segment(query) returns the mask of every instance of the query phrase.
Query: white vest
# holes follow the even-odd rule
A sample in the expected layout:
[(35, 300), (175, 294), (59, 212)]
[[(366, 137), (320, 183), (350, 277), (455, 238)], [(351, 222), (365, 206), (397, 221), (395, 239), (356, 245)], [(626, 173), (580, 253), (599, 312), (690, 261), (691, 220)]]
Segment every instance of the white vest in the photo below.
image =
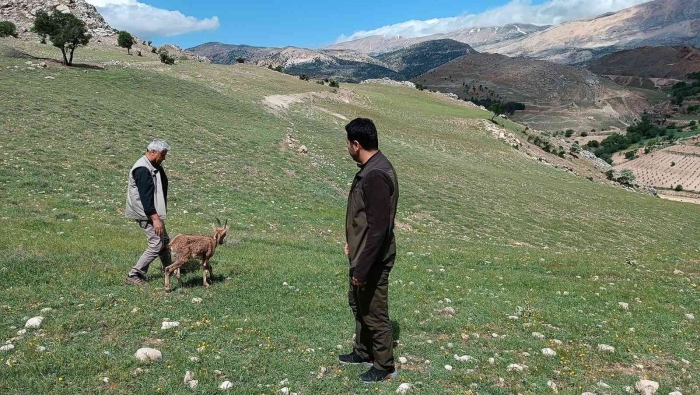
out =
[(133, 173), (135, 169), (142, 167), (147, 168), (152, 176), (154, 185), (154, 204), (158, 215), (162, 220), (166, 220), (166, 207), (164, 193), (161, 179), (161, 175), (146, 156), (143, 156), (134, 164), (129, 173), (129, 181), (127, 191), (127, 196), (125, 214), (126, 218), (141, 220), (149, 220), (150, 218), (146, 216)]

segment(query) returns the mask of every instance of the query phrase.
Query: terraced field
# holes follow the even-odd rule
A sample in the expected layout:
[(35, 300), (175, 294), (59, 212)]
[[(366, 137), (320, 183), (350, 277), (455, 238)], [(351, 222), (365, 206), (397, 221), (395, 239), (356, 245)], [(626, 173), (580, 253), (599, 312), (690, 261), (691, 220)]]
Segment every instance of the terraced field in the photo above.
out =
[(639, 181), (646, 185), (660, 188), (671, 189), (681, 185), (684, 191), (700, 191), (700, 147), (692, 145), (676, 145), (661, 150), (642, 155), (638, 158), (618, 165), (616, 169), (628, 169), (633, 171)]

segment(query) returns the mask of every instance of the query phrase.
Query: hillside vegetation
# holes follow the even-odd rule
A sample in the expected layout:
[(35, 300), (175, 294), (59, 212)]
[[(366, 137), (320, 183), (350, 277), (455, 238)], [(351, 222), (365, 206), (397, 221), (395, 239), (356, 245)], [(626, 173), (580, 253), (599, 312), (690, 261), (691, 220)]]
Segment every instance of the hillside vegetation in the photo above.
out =
[[(700, 325), (689, 314), (699, 315), (698, 270), (699, 206), (658, 199), (591, 181), (538, 162), (495, 138), (485, 128), (491, 115), (458, 101), (404, 87), (342, 84), (340, 91), (249, 64), (222, 66), (183, 61), (167, 67), (154, 58), (128, 57), (124, 50), (87, 47), (77, 55), (75, 68), (27, 66), (41, 60), (20, 55), (57, 56), (46, 46), (0, 39), (0, 44), (21, 48), (0, 51), (0, 215), (3, 231), (0, 241), (0, 340), (9, 340), (15, 349), (0, 353), (0, 393), (75, 394), (191, 393), (181, 380), (188, 369), (200, 383), (194, 393), (214, 393), (223, 380), (231, 380), (236, 394), (273, 394), (283, 386), (301, 394), (394, 393), (401, 382), (411, 383), (420, 394), (547, 394), (549, 380), (567, 395), (595, 390), (602, 380), (618, 394), (644, 376), (661, 383), (660, 394), (679, 388), (685, 393), (698, 392)], [(357, 168), (347, 155), (343, 124), (356, 116), (371, 117), (379, 125), (381, 150), (395, 163), (401, 185), (397, 236), (399, 256), (391, 278), (391, 313), (397, 341), (396, 357), (405, 357), (398, 381), (366, 387), (357, 380), (363, 369), (337, 365), (337, 354), (351, 349), (353, 323), (347, 303), (348, 265), (343, 253), (346, 194)], [(144, 249), (143, 232), (122, 217), (127, 171), (153, 137), (165, 138), (174, 147), (165, 164), (171, 183), (168, 233), (209, 233), (214, 217), (228, 218), (232, 233), (213, 258), (214, 286), (205, 290), (197, 267), (184, 276), (186, 287), (165, 294), (157, 261), (152, 266), (145, 289), (123, 285), (125, 275)], [(145, 345), (162, 350), (164, 360), (143, 365), (134, 358), (134, 352)], [(42, 328), (18, 335), (28, 317), (46, 316)], [(181, 322), (177, 329), (160, 330), (165, 320)], [(599, 343), (615, 347), (615, 353), (598, 352)], [(541, 355), (544, 347), (555, 349), (557, 357)], [(522, 372), (508, 370), (510, 364), (527, 365)], [(455, 361), (454, 354), (474, 357), (468, 362)], [(504, 125), (514, 132), (522, 128), (509, 122)], [(308, 146), (308, 154), (297, 153), (301, 144)]]

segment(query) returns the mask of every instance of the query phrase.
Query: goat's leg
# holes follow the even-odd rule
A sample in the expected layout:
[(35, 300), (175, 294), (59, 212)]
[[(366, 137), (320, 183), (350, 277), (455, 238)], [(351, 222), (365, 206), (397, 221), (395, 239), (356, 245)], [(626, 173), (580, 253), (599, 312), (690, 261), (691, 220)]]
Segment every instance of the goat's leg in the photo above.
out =
[(178, 282), (181, 288), (182, 286), (182, 282), (180, 276), (180, 267), (184, 265), (187, 261), (187, 259), (178, 259), (176, 262), (168, 266), (165, 270), (165, 292), (171, 292), (170, 278), (171, 274), (175, 272), (178, 279)]
[(203, 262), (203, 282), (205, 287), (209, 288), (210, 286), (207, 280), (207, 268), (209, 265), (208, 259), (204, 259)]
[(214, 279), (212, 266), (211, 265), (208, 261), (207, 263), (207, 268), (209, 273), (209, 277), (211, 281), (212, 285), (213, 283), (213, 279)]

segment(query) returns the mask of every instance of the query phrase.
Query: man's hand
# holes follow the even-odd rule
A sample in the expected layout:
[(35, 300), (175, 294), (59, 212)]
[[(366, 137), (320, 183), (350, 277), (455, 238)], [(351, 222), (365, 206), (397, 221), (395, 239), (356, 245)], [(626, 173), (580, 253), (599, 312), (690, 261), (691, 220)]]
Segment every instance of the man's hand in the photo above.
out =
[(365, 283), (364, 281), (360, 281), (358, 280), (353, 276), (352, 280), (352, 284), (355, 286), (357, 286), (361, 287), (365, 285)]
[(163, 236), (165, 231), (163, 222), (157, 214), (154, 215), (150, 217), (153, 223), (154, 231), (157, 235), (162, 237)]
[(345, 243), (344, 250), (344, 252), (346, 256), (349, 255), (349, 247), (348, 243)]

